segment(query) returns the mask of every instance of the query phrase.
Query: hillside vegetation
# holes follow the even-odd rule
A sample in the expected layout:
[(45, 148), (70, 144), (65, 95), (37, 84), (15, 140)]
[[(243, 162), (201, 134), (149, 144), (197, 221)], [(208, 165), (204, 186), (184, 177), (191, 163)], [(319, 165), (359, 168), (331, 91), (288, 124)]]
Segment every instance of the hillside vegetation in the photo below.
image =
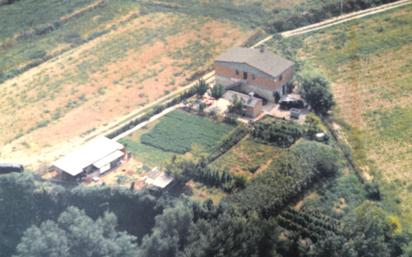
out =
[(335, 120), (339, 124), (342, 135), (342, 140), (348, 141), (352, 149), (352, 157), (357, 165), (361, 168), (364, 179), (369, 182), (375, 181), (380, 183), (384, 201), (387, 208), (400, 216), (406, 227), (410, 228), (412, 220), (410, 170), (412, 166), (411, 140), (412, 130), (410, 125), (412, 109), (412, 72), (411, 63), (412, 54), (411, 5), (401, 8), (360, 20), (344, 24), (308, 35), (284, 40), (275, 40), (270, 43), (272, 47), (279, 49), (283, 48), (285, 53), (299, 62), (302, 72), (323, 72), (332, 82), (332, 87), (337, 104), (335, 111)]

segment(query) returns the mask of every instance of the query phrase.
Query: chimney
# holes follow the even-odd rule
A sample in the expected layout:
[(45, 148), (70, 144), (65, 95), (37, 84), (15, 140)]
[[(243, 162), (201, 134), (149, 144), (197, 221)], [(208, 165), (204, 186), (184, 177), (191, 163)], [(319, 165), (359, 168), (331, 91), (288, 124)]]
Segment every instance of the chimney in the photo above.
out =
[(253, 99), (254, 95), (254, 92), (250, 92), (249, 95), (248, 103), (251, 103)]
[(265, 51), (265, 45), (261, 45), (260, 48), (260, 53), (264, 53)]

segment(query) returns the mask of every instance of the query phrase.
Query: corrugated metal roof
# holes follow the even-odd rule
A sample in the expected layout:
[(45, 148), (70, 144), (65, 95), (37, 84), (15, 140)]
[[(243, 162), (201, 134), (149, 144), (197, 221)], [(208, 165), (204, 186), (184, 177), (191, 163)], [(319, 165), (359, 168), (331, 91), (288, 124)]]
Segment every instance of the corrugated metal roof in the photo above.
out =
[(99, 169), (108, 164), (109, 164), (114, 161), (118, 159), (122, 156), (124, 155), (122, 151), (118, 150), (114, 152), (97, 161), (93, 163), (93, 167), (94, 166)]
[(78, 175), (83, 172), (83, 169), (102, 159), (116, 151), (123, 149), (123, 145), (115, 141), (109, 139), (105, 137), (99, 137), (90, 141), (81, 147), (60, 159), (53, 163), (53, 167), (54, 166), (63, 171), (73, 176)]
[(269, 51), (265, 50), (262, 52), (260, 49), (250, 48), (234, 47), (221, 54), (215, 61), (220, 62), (225, 62), (244, 63), (249, 65), (259, 70), (272, 76), (272, 77), (276, 77), (289, 68), (293, 66), (293, 62), (279, 56)]

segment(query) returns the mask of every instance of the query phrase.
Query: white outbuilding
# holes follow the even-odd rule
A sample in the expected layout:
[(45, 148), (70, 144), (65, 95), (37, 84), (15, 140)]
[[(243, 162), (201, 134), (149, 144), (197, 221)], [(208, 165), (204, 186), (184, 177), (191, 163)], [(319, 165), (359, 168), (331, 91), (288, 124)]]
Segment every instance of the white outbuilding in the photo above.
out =
[(117, 166), (126, 155), (125, 149), (123, 145), (106, 137), (99, 137), (90, 141), (74, 151), (53, 163), (53, 167), (65, 174), (66, 174), (72, 177), (79, 177), (94, 172), (98, 172), (101, 174)]

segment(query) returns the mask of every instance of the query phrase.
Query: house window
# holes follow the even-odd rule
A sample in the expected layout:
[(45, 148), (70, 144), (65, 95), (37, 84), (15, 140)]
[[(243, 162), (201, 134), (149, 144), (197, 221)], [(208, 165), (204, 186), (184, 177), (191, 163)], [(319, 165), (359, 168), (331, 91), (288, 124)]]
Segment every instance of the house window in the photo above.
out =
[(247, 80), (248, 76), (248, 73), (247, 72), (243, 72), (243, 79), (246, 80)]
[(252, 79), (255, 80), (256, 79), (255, 74), (252, 74)]
[(239, 70), (236, 70), (236, 75), (239, 75)]
[(281, 74), (279, 77), (279, 81), (282, 81), (283, 77)]

